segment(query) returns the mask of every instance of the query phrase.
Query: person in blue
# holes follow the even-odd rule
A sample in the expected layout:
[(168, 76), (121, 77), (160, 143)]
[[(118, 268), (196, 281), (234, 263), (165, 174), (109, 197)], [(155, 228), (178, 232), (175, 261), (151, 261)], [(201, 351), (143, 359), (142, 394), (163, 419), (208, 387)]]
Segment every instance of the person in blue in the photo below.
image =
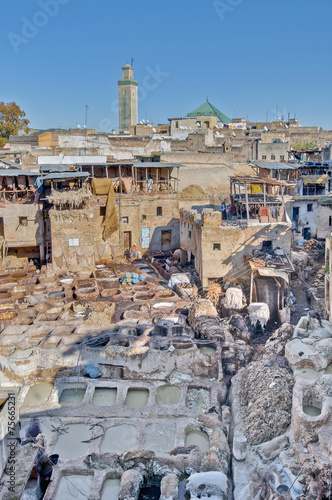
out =
[(221, 208), (222, 220), (226, 220), (226, 209), (227, 209), (225, 201), (222, 201), (221, 206)]

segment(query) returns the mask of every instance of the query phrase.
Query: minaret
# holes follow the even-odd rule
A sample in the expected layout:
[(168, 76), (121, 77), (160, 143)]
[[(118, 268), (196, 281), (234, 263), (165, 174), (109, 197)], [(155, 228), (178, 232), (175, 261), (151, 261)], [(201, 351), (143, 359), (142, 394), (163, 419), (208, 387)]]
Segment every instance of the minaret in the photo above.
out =
[(127, 63), (122, 69), (122, 80), (118, 80), (119, 92), (119, 133), (128, 132), (131, 125), (137, 125), (138, 119), (138, 100), (137, 98), (138, 82), (133, 79), (133, 67)]

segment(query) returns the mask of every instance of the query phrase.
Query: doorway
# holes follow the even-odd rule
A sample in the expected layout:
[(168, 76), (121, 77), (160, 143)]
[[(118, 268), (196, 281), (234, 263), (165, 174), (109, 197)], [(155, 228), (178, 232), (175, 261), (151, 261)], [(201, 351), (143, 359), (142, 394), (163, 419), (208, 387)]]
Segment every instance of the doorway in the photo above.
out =
[(172, 231), (170, 230), (162, 230), (161, 233), (161, 250), (163, 251), (167, 251), (171, 250), (171, 239)]
[(129, 250), (131, 250), (130, 249), (132, 245), (132, 236), (131, 231), (124, 231), (123, 234), (123, 241), (124, 251)]

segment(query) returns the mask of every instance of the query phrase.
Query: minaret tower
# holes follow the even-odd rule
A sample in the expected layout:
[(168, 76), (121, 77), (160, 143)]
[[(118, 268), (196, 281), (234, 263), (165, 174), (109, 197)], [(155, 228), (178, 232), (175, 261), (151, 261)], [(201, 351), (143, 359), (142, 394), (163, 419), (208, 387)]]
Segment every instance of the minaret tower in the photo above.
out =
[(137, 98), (138, 82), (133, 79), (133, 68), (129, 63), (122, 68), (122, 80), (118, 80), (119, 94), (119, 133), (128, 132), (131, 125), (137, 125), (138, 119), (138, 100)]

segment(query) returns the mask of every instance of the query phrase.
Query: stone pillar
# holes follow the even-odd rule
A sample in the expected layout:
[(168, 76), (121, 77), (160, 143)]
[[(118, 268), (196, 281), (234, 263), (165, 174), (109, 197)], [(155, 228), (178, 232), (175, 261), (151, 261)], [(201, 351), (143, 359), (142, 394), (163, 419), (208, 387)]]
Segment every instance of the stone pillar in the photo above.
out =
[(43, 265), (45, 261), (45, 249), (44, 244), (40, 244), (39, 246), (40, 254), (40, 264)]

